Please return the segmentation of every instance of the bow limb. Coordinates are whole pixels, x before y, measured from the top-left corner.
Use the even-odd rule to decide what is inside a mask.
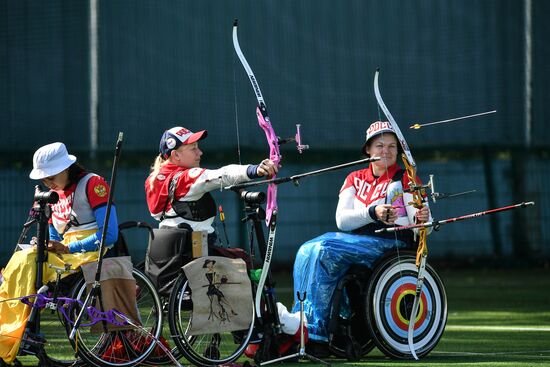
[[[235,51],[239,59],[247,74],[255,94],[258,104],[256,111],[259,125],[265,133],[268,144],[270,148],[270,158],[278,167],[281,160],[281,155],[279,149],[279,145],[277,136],[273,128],[268,114],[266,105],[257,80],[242,51],[238,39],[238,21],[234,20],[232,38]],[[255,308],[257,317],[262,320],[262,294],[268,275],[274,246],[276,231],[276,218],[278,209],[277,204],[277,187],[274,183],[268,184],[266,210],[266,225],[269,229],[268,238],[261,275],[259,280],[255,298]],[[275,174],[272,178],[276,178]]]
[[[410,163],[412,167],[416,168],[416,163],[412,155],[409,147],[396,121],[385,104],[380,93],[378,81],[379,77],[379,69],[377,69],[375,74],[374,83],[374,90],[375,94],[378,104],[388,119],[394,130],[408,162]]]
[[[409,348],[413,357],[418,361],[414,345],[414,329],[420,302],[422,289],[424,281],[424,273],[426,266],[428,252],[427,243],[427,228],[420,228],[418,231],[418,245],[416,257],[416,265],[418,269],[416,289],[415,290],[415,296],[409,320],[408,331],[408,342]],[[415,169],[407,160],[404,153],[403,156],[403,161],[407,171],[407,175],[411,184],[419,187]],[[412,194],[413,196],[413,200],[411,204],[418,209],[421,209],[424,205],[423,194],[425,194],[423,189],[413,188]]]
[[[238,23],[235,19],[233,27],[233,43],[235,51],[248,76],[256,97],[258,104],[256,111],[258,122],[265,134],[270,150],[270,159],[278,166],[281,160],[281,156],[279,148],[278,139],[270,120],[265,102],[259,85],[255,76],[242,51],[239,44],[237,31],[238,27]],[[269,227],[271,223],[272,215],[277,212],[277,189],[275,185],[269,185],[267,194],[266,215],[266,225]],[[275,178],[276,176],[271,177]]]
[[[419,183],[416,174],[416,164],[409,147],[396,121],[385,104],[380,93],[378,80],[379,78],[379,69],[377,69],[374,79],[374,90],[378,105],[384,113],[393,129],[402,148],[403,152],[402,157],[409,181],[409,188],[412,193],[413,197],[412,205],[420,210],[424,205],[423,195],[425,195],[425,191]],[[428,253],[426,239],[427,232],[425,228],[421,228],[418,234],[418,245],[416,263],[418,269],[415,296],[409,319],[408,330],[408,342],[409,348],[414,359],[418,360],[414,344],[414,338],[415,324],[419,307],[424,279],[424,273]]]

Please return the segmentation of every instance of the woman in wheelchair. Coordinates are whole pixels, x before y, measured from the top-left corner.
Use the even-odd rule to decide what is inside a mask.
[[[56,277],[55,268],[63,268],[66,264],[70,264],[71,269],[77,269],[83,264],[98,260],[97,245],[101,238],[106,210],[109,188],[104,178],[92,173],[86,172],[76,161],[76,157],[68,153],[64,144],[59,142],[42,146],[33,155],[33,169],[28,177],[35,180],[41,180],[46,187],[59,195],[59,201],[55,204],[50,204],[52,213],[49,229],[48,255],[47,262],[54,267],[45,266],[43,272],[44,283],[54,281]],[[3,272],[4,280],[0,288],[0,358],[8,364],[13,362],[18,352],[21,340],[31,309],[16,298],[36,293],[35,285],[36,269],[36,249],[31,247],[14,253]],[[118,237],[118,227],[116,211],[114,205],[111,210],[105,244],[109,247],[115,243]]]
[[[419,210],[408,204],[412,201],[412,194],[405,191],[409,186],[409,179],[403,169],[399,167],[397,160],[398,154],[401,149],[396,136],[389,122],[378,121],[371,124],[366,133],[366,141],[361,151],[366,156],[377,156],[381,159],[370,164],[367,168],[349,173],[340,191],[338,205],[336,211],[336,222],[339,229],[343,231],[350,231],[355,234],[361,234],[394,239],[396,235],[392,233],[382,234],[375,234],[375,230],[379,229],[385,226],[402,225],[427,222],[430,218],[430,213],[428,205]],[[398,238],[412,247],[414,243],[414,233],[410,231],[401,231]]]
[[[380,160],[373,162],[367,167],[350,173],[346,178],[340,190],[336,214],[337,228],[348,233],[328,233],[307,242],[298,251],[294,267],[294,289],[301,291],[307,290],[308,300],[305,304],[309,335],[308,351],[321,357],[329,355],[328,344],[330,340],[329,320],[338,282],[351,270],[355,270],[360,265],[372,269],[373,264],[385,253],[395,248],[398,242],[400,247],[413,248],[415,244],[415,234],[412,230],[393,233],[388,235],[374,233],[377,229],[388,226],[425,222],[431,219],[430,211],[427,205],[419,210],[408,204],[412,201],[412,194],[408,192],[409,182],[407,175],[397,162],[398,154],[401,148],[390,123],[378,121],[371,124],[366,133],[366,140],[361,151],[365,156],[378,156]],[[293,311],[298,309],[296,298]]]
[[[176,228],[186,224],[190,226],[193,231],[204,231],[208,232],[209,244],[215,242],[216,237],[212,224],[216,215],[216,204],[209,192],[222,187],[251,180],[258,177],[271,176],[277,173],[278,168],[270,159],[265,159],[258,165],[229,165],[216,169],[206,169],[200,167],[202,152],[199,148],[198,142],[207,137],[207,131],[203,130],[195,133],[183,127],[173,127],[163,133],[160,141],[159,154],[155,159],[148,177],[145,182],[145,189],[147,202],[150,213],[156,220],[160,221],[159,228]]]

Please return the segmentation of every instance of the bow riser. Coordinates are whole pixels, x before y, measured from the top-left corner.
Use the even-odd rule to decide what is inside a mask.
[[[422,209],[425,205],[425,195],[426,195],[424,187],[420,183],[416,175],[416,169],[409,163],[405,154],[403,154],[402,157],[403,161],[409,181],[409,185],[413,184],[415,188],[411,192],[413,198],[412,202],[408,204],[412,205],[417,209]],[[418,232],[418,247],[416,259],[416,266],[420,268],[421,264],[421,256],[427,256],[428,251],[426,242],[427,238],[427,232],[426,228],[421,228]]]
[[[278,139],[271,124],[267,111],[264,104],[264,108],[257,107],[256,112],[259,125],[264,131],[270,150],[270,158],[276,166],[279,166],[282,157],[279,151]],[[273,213],[277,211],[277,185],[269,185],[267,191],[266,216],[266,225],[269,226],[271,222]],[[272,178],[276,178],[275,174]]]

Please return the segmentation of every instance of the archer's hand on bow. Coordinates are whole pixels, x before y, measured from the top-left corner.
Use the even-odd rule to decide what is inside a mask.
[[[257,170],[257,174],[259,177],[263,177],[267,176],[267,178],[271,178],[277,174],[279,168],[274,162],[269,159],[264,159],[258,166]]]
[[[424,223],[430,220],[430,214],[429,207],[425,206],[424,206],[416,212],[415,216],[416,222],[416,224]]]
[[[388,204],[380,204],[375,207],[375,212],[377,219],[385,224],[389,225],[393,225],[397,219],[398,218],[397,211],[392,205]]]

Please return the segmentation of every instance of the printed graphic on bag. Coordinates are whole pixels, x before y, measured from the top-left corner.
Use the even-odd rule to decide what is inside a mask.
[[[247,274],[246,265],[242,259],[231,259],[223,257],[210,256],[196,259],[183,267],[184,271],[189,283],[192,292],[193,312],[189,334],[194,335],[234,331],[248,329],[252,321],[253,307],[251,284]]]

